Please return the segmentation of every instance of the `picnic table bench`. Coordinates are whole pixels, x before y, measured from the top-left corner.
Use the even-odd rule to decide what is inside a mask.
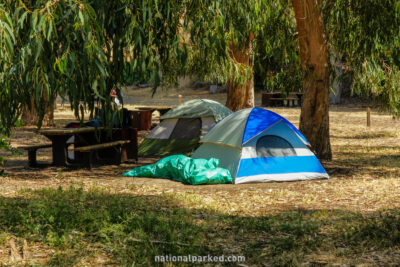
[[[116,128],[110,129],[112,132],[112,136],[107,134],[107,130],[102,127],[97,128],[93,127],[82,127],[78,128],[63,128],[43,129],[38,132],[53,141],[51,145],[46,145],[46,147],[52,147],[52,156],[53,160],[52,165],[57,166],[67,166],[72,167],[77,166],[81,166],[88,161],[87,156],[90,155],[90,151],[97,151],[104,156],[103,159],[108,160],[119,157],[119,162],[131,159],[138,160],[137,153],[137,128]],[[43,145],[29,146],[30,153],[29,166],[37,166],[36,162],[36,150],[43,147]],[[74,156],[72,159],[68,157],[68,147],[73,144],[74,146],[73,150]],[[66,143],[73,136],[74,138],[73,143]],[[115,147],[113,151],[112,147]]]
[[[122,150],[121,149],[122,146],[131,142],[130,140],[119,140],[115,141],[104,143],[85,146],[75,147],[74,150],[75,151],[82,153],[87,154],[86,159],[86,164],[89,170],[90,169],[92,168],[93,153],[99,150],[109,148],[114,148],[116,151],[114,158],[114,163],[118,165],[121,163]],[[100,159],[98,155],[97,156],[97,161],[101,160]]]
[[[31,145],[19,147],[21,149],[28,151],[28,165],[31,167],[37,167],[40,165],[37,163],[36,154],[37,150],[39,149],[52,147],[52,144],[37,144],[35,145]]]

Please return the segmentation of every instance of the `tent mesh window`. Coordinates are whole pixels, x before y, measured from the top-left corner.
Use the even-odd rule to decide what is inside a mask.
[[[258,139],[256,146],[256,150],[258,158],[259,157],[282,157],[295,156],[297,155],[293,147],[288,141],[281,137],[273,135],[267,135]]]
[[[201,119],[197,118],[198,119],[179,119],[174,129],[171,134],[170,139],[196,139],[200,137],[201,125]]]

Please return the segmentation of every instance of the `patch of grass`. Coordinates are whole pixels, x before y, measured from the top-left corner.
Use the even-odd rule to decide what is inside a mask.
[[[60,251],[59,251],[55,253],[51,256],[51,257],[47,264],[49,266],[65,266],[65,267],[69,266],[73,266],[77,264],[78,264],[80,255],[77,253],[71,253],[71,251],[64,252]]]
[[[400,247],[400,210],[390,210],[367,216],[353,212],[337,210],[291,210],[271,216],[246,217],[221,213],[214,209],[181,208],[171,195],[150,196],[113,195],[97,189],[86,191],[80,188],[72,187],[66,190],[62,188],[33,191],[26,191],[19,198],[0,198],[0,247],[7,243],[7,233],[21,239],[26,239],[31,243],[38,242],[55,250],[49,257],[47,265],[54,266],[67,266],[80,265],[84,262],[94,263],[100,254],[106,258],[106,264],[127,265],[136,264],[150,266],[155,264],[154,259],[155,255],[242,255],[246,257],[246,264],[255,265],[262,263],[267,263],[272,266],[294,266],[307,263],[315,264],[327,261],[320,255],[324,253],[335,255],[331,263],[355,263],[364,262],[363,252],[371,250],[383,252]],[[184,263],[174,263],[174,265],[184,265]]]
[[[110,252],[117,264],[130,264],[134,262],[151,265],[155,255],[176,254],[182,255],[198,253],[204,251],[205,229],[194,222],[188,210],[173,208],[159,212],[159,203],[153,203],[152,199],[119,195],[110,195],[100,191],[85,192],[80,188],[71,188],[67,190],[61,188],[57,190],[51,189],[29,192],[24,198],[0,198],[0,229],[23,238],[38,240],[59,251],[52,257],[51,262],[63,265],[62,262],[73,264],[75,257],[60,252],[64,250],[75,249],[83,242],[90,243],[101,243],[104,250]]]
[[[387,248],[396,246],[400,244],[400,212],[397,210],[390,210],[367,216],[361,216],[356,220],[353,219],[349,221],[347,226],[342,234],[342,237],[345,242],[353,247],[357,247],[360,243],[364,247]]]

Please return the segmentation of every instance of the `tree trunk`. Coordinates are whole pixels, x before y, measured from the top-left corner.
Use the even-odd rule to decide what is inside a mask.
[[[332,156],[329,133],[329,93],[330,77],[328,61],[328,51],[325,38],[322,15],[319,9],[319,0],[292,0],[296,18],[299,38],[301,64],[303,72],[303,96],[300,123],[300,130],[308,140],[319,158],[330,160]]]
[[[34,107],[34,101],[32,98],[31,103],[31,110],[26,104],[23,108],[21,118],[24,124],[25,125],[34,126],[38,125],[38,116],[35,108]],[[42,122],[42,126],[54,126],[54,112],[56,104],[56,102],[54,102],[54,103],[50,105],[50,104],[46,105],[45,115]]]
[[[246,67],[251,69],[250,78],[242,84],[236,83],[234,77],[228,77],[226,86],[227,94],[227,99],[226,106],[232,110],[232,111],[236,111],[245,108],[254,107],[254,90],[253,67],[251,57],[250,58],[251,47],[250,42],[244,50],[239,49],[236,45],[229,45],[229,53],[230,59],[234,61],[233,65],[234,64],[242,64],[242,66]]]

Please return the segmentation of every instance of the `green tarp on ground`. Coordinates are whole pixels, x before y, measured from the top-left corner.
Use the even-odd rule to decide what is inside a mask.
[[[142,157],[150,157],[155,155],[161,157],[173,154],[183,154],[187,155],[192,152],[198,147],[199,143],[198,144],[199,139],[155,139],[145,138],[139,147],[138,154]]]
[[[219,160],[214,158],[208,159],[194,159],[181,155],[175,155],[166,157],[152,165],[148,165],[136,168],[123,174],[123,176],[136,177],[162,178],[175,180],[187,184],[197,185],[206,184],[221,184],[232,183],[232,178],[228,170],[218,167],[219,163]]]
[[[191,156],[193,158],[199,158],[203,159],[212,158],[210,157],[219,159],[219,166],[220,166],[230,171],[232,177],[235,177],[238,170],[239,161],[241,160],[242,151],[236,148],[227,146],[217,145],[207,143],[203,143]]]

